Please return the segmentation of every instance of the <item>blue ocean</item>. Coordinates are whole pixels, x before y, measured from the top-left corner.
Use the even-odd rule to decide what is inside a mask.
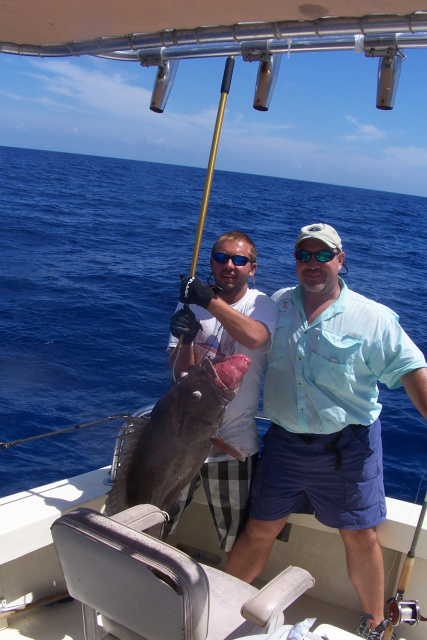
[[[0,442],[9,443],[120,414],[128,414],[155,401],[168,390],[171,378],[166,351],[170,319],[178,300],[180,273],[189,273],[205,177],[204,169],[99,157],[0,147],[2,195],[0,202],[1,235],[0,316]],[[349,287],[394,309],[399,315],[402,326],[426,355],[427,351],[427,294],[425,268],[427,198],[217,170],[214,175],[196,274],[204,280],[209,276],[209,252],[215,238],[228,229],[242,229],[254,239],[258,249],[257,287],[270,295],[280,287],[296,284],[292,247],[300,226],[321,220],[336,226],[342,238],[349,272],[345,277]],[[111,462],[115,438],[122,421],[116,420],[0,450],[0,496],[7,495],[107,465]],[[427,426],[402,389],[391,391],[381,386],[382,416],[386,488],[388,496],[421,503],[426,491]]]

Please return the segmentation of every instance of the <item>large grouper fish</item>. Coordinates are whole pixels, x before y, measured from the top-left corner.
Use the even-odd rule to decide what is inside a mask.
[[[237,393],[242,378],[249,368],[251,360],[246,356],[237,353],[213,365],[208,357],[192,368],[154,405],[149,418],[133,418],[121,431],[122,444],[116,482],[108,494],[105,506],[105,513],[110,516],[138,504],[152,504],[172,515],[177,509],[179,493],[194,477],[207,457],[212,444],[216,445],[219,449],[239,459],[245,460],[240,451],[224,441],[218,432],[227,406]]]

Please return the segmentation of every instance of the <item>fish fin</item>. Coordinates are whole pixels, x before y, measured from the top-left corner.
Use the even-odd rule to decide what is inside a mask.
[[[107,496],[105,504],[105,512],[107,516],[113,515],[122,511],[134,505],[130,503],[128,496],[128,479],[129,469],[133,460],[136,445],[140,436],[141,432],[149,422],[149,418],[129,418],[118,434],[118,440],[120,447],[118,454],[119,463],[116,470],[116,477],[115,482]]]
[[[224,441],[223,437],[219,433],[215,433],[211,439],[213,444],[224,453],[228,454],[241,461],[245,461],[245,457],[240,450],[236,447]]]

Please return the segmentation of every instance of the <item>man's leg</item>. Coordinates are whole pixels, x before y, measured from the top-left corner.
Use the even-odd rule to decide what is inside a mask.
[[[340,533],[344,542],[346,551],[347,567],[349,578],[357,592],[363,611],[373,616],[372,627],[377,627],[384,619],[384,568],[382,552],[377,539],[376,531],[372,528],[356,530],[340,529]]]
[[[232,549],[229,554],[225,572],[237,577],[246,582],[251,583],[257,578],[264,568],[268,560],[271,549],[277,536],[286,524],[288,516],[278,520],[270,521],[266,521],[250,519],[245,528],[237,539]]]
[[[226,572],[251,584],[263,570],[268,560],[274,541],[285,525],[290,514],[296,511],[301,511],[306,505],[307,497],[304,491],[302,474],[298,473],[299,466],[304,463],[305,451],[301,451],[305,445],[299,437],[272,423],[264,439],[264,447],[256,471],[251,490],[250,518],[239,536],[229,554],[228,561],[225,568]]]
[[[237,537],[247,521],[249,513],[249,507],[248,503],[254,470],[259,456],[255,454],[244,461],[234,459],[225,461],[204,463],[200,472],[207,501],[211,512],[221,548],[228,553],[231,549]]]

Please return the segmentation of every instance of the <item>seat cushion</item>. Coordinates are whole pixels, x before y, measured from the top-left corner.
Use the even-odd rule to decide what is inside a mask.
[[[258,592],[257,588],[219,570],[203,565],[204,570],[209,581],[210,605],[208,635],[207,640],[216,640],[220,639],[229,640],[243,637],[249,634],[256,628],[261,634],[263,630],[243,618],[240,612],[242,605],[252,596]],[[278,623],[283,623],[283,617]]]

